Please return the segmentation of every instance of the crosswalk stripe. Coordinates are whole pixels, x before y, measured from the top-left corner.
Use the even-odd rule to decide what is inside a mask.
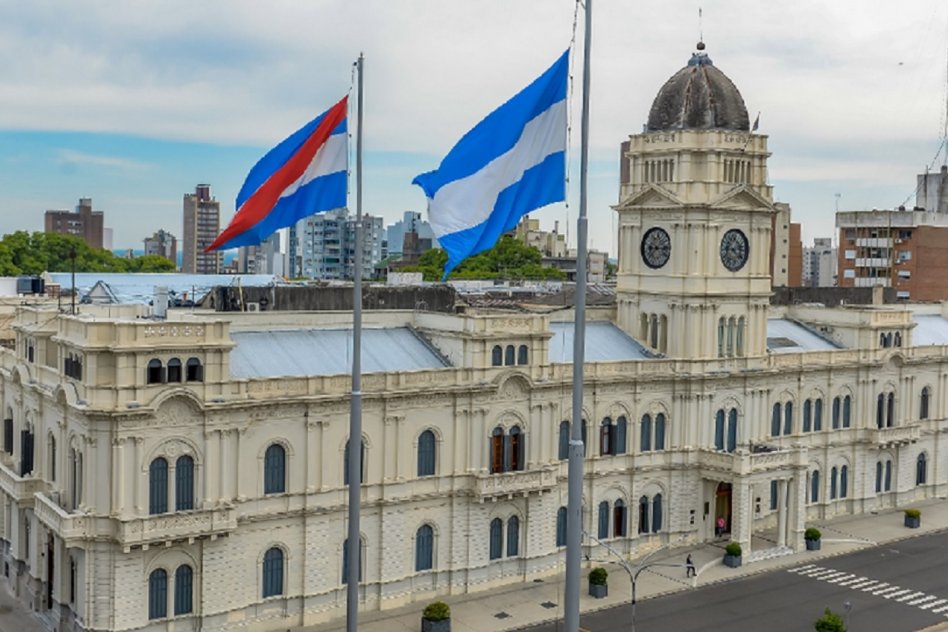
[[[874,595],[876,595],[890,585],[885,582],[879,582],[873,586],[869,586],[863,589],[863,591],[870,592]]]
[[[863,589],[868,586],[878,584],[877,580],[873,580],[866,578],[862,578],[860,581],[854,582],[849,585],[850,588],[855,589]]]
[[[926,610],[931,609],[946,603],[948,600],[942,599],[936,599],[938,600],[925,604],[918,606],[922,609]]]
[[[888,599],[896,599],[906,594],[912,592],[907,589],[903,589],[883,596]]]
[[[819,568],[813,571],[809,571],[802,573],[812,577],[817,578],[835,573],[833,569]]]
[[[788,569],[790,573],[791,572],[795,572],[797,573],[802,571],[806,569],[810,569],[819,568],[812,564],[808,564],[806,565],[790,569]]]
[[[910,594],[902,596],[896,600],[911,606],[911,601],[917,599],[926,594],[922,592],[915,592]]]
[[[845,574],[840,576],[832,578],[827,580],[829,583],[840,584],[843,582],[849,581],[854,579],[858,579],[858,577],[850,574]]]
[[[854,587],[868,581],[867,578],[860,576],[852,576],[854,577],[838,584],[841,586]]]
[[[917,599],[910,601],[907,605],[922,607],[924,607],[919,605],[937,599],[935,596],[929,595],[925,595]]]
[[[947,610],[948,610],[948,605],[944,605],[937,608],[933,608],[930,612],[937,613],[941,613]]]
[[[898,591],[903,590],[898,586],[891,586],[884,590],[872,593],[876,596],[881,596],[887,598]]]

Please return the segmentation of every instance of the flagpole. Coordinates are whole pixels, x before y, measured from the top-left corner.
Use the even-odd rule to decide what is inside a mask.
[[[360,517],[362,460],[361,359],[362,299],[362,256],[363,252],[362,207],[363,67],[364,58],[361,52],[357,62],[358,86],[357,110],[356,171],[356,199],[355,252],[353,290],[353,330],[352,383],[347,471],[349,484],[348,504],[347,575],[347,632],[358,632],[359,573],[361,564]]]
[[[572,420],[569,447],[568,476],[567,535],[565,598],[565,632],[579,632],[579,602],[581,571],[582,503],[584,445],[582,434],[584,354],[585,350],[585,313],[587,269],[587,183],[589,112],[591,28],[592,0],[585,0],[585,24],[582,93],[579,216],[577,222],[577,237],[578,241],[576,274],[572,403]]]

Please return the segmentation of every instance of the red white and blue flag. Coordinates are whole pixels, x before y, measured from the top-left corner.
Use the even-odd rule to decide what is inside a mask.
[[[287,138],[258,161],[248,175],[237,197],[237,212],[227,227],[206,250],[209,251],[259,244],[279,229],[293,225],[303,218],[313,214],[346,206],[348,157],[347,132],[347,96]]]

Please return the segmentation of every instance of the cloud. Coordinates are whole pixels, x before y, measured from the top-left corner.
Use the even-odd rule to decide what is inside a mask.
[[[108,169],[110,170],[142,172],[151,169],[152,165],[128,158],[115,156],[97,155],[69,149],[60,149],[56,152],[58,162],[63,166],[70,168],[85,166]]]

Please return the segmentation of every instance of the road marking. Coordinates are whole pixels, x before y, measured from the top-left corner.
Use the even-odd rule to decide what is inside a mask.
[[[942,599],[937,599],[936,601],[932,602],[922,605],[918,606],[920,609],[926,610],[945,604],[948,600]]]
[[[932,609],[931,612],[936,613],[941,613],[947,610],[948,610],[948,605],[944,605],[937,608]]]
[[[859,580],[859,581],[851,583],[848,587],[855,589],[864,589],[870,586],[880,583],[876,580],[872,580],[864,577]]]
[[[844,574],[844,575],[830,579],[829,578],[828,582],[836,584],[842,585],[843,582],[859,579],[859,577],[854,575],[848,574]]]
[[[911,602],[927,594],[923,592],[915,592],[904,596],[897,599],[897,601],[907,603],[907,605],[912,605]]]
[[[938,598],[932,595],[925,595],[917,599],[913,600],[906,605],[909,605],[924,608],[923,604],[927,602],[932,602]]]
[[[948,598],[943,598],[939,596],[887,583],[839,570],[812,565],[804,565],[787,570],[801,576],[835,585],[860,591],[935,614],[942,614],[948,619]]]
[[[884,582],[879,582],[874,586],[870,586],[863,589],[866,593],[871,591],[873,595],[875,595],[889,585],[888,583]]]
[[[907,594],[911,592],[910,590],[906,589],[902,589],[885,595],[884,594],[884,598],[889,599],[893,599]]]

